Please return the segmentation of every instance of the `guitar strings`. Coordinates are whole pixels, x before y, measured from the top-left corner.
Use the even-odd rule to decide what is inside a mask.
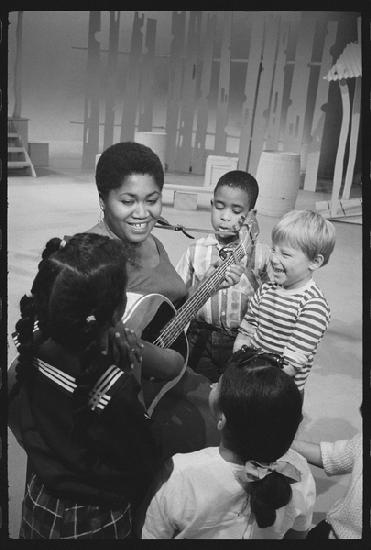
[[[197,311],[202,303],[204,303],[205,293],[208,295],[219,278],[221,273],[224,275],[226,270],[236,259],[240,260],[247,252],[243,243],[240,244],[224,263],[205,282],[201,284],[197,291],[177,313],[175,318],[170,321],[165,326],[161,334],[153,343],[162,347],[169,347],[177,338],[189,319],[189,311],[193,309]]]

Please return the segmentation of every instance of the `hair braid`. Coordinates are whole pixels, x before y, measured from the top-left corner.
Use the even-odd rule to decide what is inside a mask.
[[[12,400],[18,393],[22,384],[32,384],[34,371],[33,360],[34,351],[33,340],[33,336],[35,317],[35,311],[34,298],[24,295],[20,302],[21,317],[16,324],[16,330],[18,334],[18,338],[19,344],[18,348],[19,354],[16,369],[16,383],[12,388],[9,395],[9,399]]]

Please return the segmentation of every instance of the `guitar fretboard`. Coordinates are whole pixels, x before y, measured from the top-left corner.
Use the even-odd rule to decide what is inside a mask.
[[[158,338],[153,343],[161,347],[166,348],[170,347],[183,331],[190,320],[195,316],[197,312],[206,302],[211,295],[219,288],[220,284],[224,279],[227,268],[237,261],[241,260],[246,253],[244,245],[240,243],[225,261],[219,266],[215,270],[210,277],[200,284],[195,293],[187,301],[182,307],[178,309],[175,317],[166,324]]]

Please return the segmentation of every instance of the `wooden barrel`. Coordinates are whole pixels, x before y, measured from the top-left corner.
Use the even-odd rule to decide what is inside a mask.
[[[166,132],[138,131],[135,134],[135,141],[151,148],[155,154],[159,157],[161,161],[163,166],[165,166],[165,159],[166,137],[167,136]]]
[[[269,216],[276,216],[280,217],[287,212],[294,209],[300,182],[300,154],[288,152],[266,151],[262,151],[257,170],[256,177],[259,187],[259,194],[256,206],[258,213]]]

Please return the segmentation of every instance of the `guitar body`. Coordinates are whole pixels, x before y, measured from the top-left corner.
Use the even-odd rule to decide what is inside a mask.
[[[153,344],[160,335],[163,328],[169,321],[175,317],[176,309],[170,300],[162,295],[157,294],[142,295],[128,292],[127,295],[127,305],[122,320],[124,326],[134,331],[137,337]],[[144,401],[147,408],[147,413],[151,416],[156,405],[163,395],[177,383],[185,371],[186,365],[188,358],[188,343],[184,330],[176,339],[169,348],[178,352],[184,357],[184,367],[178,376],[169,381],[156,380],[143,378],[142,385]]]
[[[170,300],[162,295],[153,293],[144,296],[139,294],[127,292],[128,302],[122,320],[125,326],[133,330],[137,336],[148,342],[154,343],[161,333],[163,328],[176,314],[176,309]],[[180,353],[184,358],[186,364],[188,357],[188,344],[184,330],[169,347]]]

